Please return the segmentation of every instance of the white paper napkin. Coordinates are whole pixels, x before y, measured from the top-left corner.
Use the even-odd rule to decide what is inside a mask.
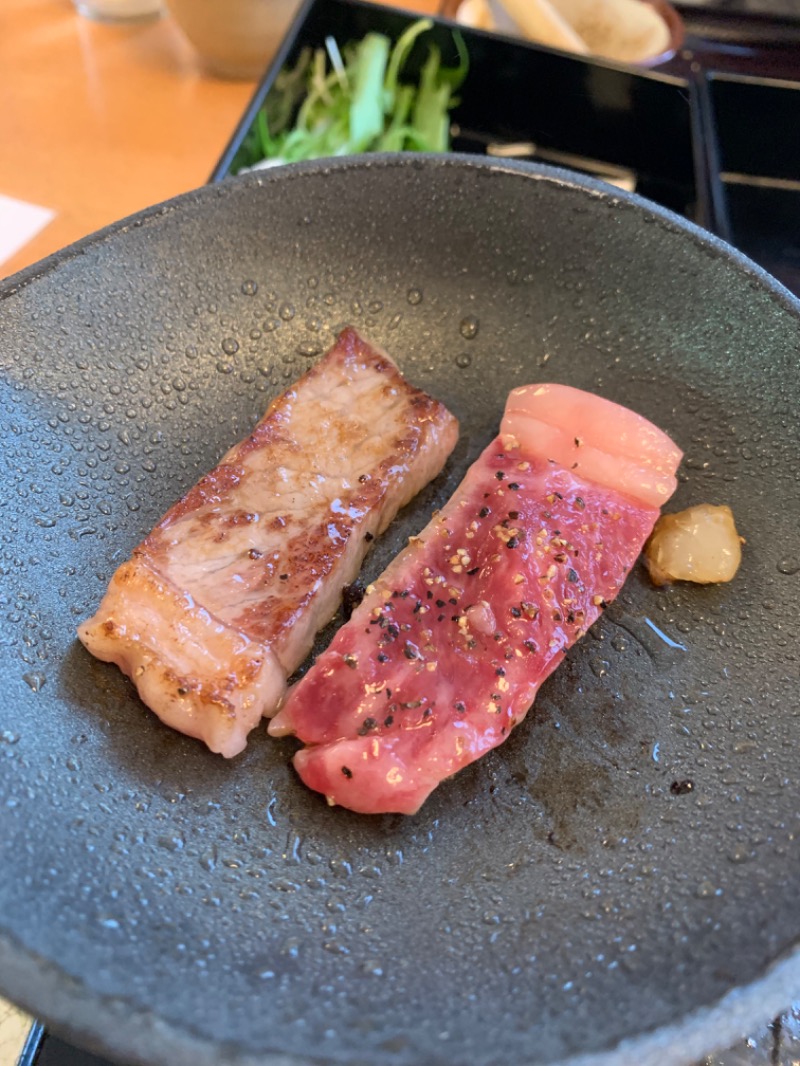
[[[0,265],[27,243],[54,218],[55,212],[50,209],[0,194]]]

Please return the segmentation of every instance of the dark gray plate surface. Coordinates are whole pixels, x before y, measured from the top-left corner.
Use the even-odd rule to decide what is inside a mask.
[[[0,476],[2,702],[0,706],[0,987],[79,1041],[131,1061],[391,1064],[681,1062],[767,1018],[800,990],[800,847],[798,654],[800,318],[797,303],[743,259],[662,211],[553,171],[455,159],[349,161],[299,167],[203,189],[113,228],[10,280],[0,302],[0,401],[5,459]],[[395,523],[367,564],[375,574],[448,493],[495,430],[509,388],[546,378],[597,391],[652,417],[687,452],[675,507],[702,500],[731,503],[747,544],[741,573],[730,587],[655,589],[637,569],[619,600],[547,684],[528,719],[504,746],[439,789],[418,816],[368,818],[329,808],[297,782],[288,763],[294,744],[255,734],[245,755],[228,763],[157,723],[116,669],[93,661],[74,639],[75,624],[92,612],[111,573],[171,502],[252,426],[272,396],[300,373],[346,321],[389,349],[412,380],[445,401],[462,420],[462,439],[444,473]],[[676,795],[671,784],[688,779],[694,791]]]

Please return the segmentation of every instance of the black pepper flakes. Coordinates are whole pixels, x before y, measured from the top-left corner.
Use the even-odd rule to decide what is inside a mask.
[[[498,667],[495,671],[496,676],[499,676],[504,677],[506,673],[505,669],[502,667]]]
[[[474,576],[479,572],[480,568],[481,567],[477,566],[471,569],[466,571],[467,575],[470,576]]]
[[[515,618],[520,618],[522,613],[521,609],[515,606],[510,608],[510,614]]]
[[[575,498],[574,504],[576,508],[581,511],[585,509],[585,502],[582,497],[579,496]]]
[[[466,710],[466,705],[461,701],[456,701],[454,704],[454,709],[459,713],[464,713]]]
[[[523,642],[523,646],[532,653],[537,651],[537,644],[532,640],[528,639]]]
[[[394,720],[393,715],[387,715],[384,720],[384,726],[389,727],[393,724]]]
[[[385,653],[381,652],[376,656],[378,662],[383,663],[388,662],[389,658]]]
[[[247,553],[250,559],[255,560],[259,559],[263,556],[263,552],[253,546]]]
[[[406,658],[410,660],[416,660],[420,658],[419,650],[414,645],[409,642],[406,642],[403,649],[403,653]]]
[[[480,509],[479,513],[479,517],[483,518],[488,517],[490,513],[490,509],[485,506]]]
[[[358,666],[358,660],[356,656],[352,654],[345,654],[343,657],[344,664],[351,669],[356,669]]]
[[[500,470],[498,470],[495,475],[496,479],[499,480],[504,480],[506,475],[504,471]]]
[[[510,490],[518,491],[522,486],[519,483],[515,482],[511,482],[508,486]]]
[[[444,607],[445,607],[445,601],[441,599],[437,599],[435,602],[435,606],[440,609]]]
[[[358,735],[363,736],[368,735],[369,733],[377,728],[378,724],[377,720],[372,717],[366,717],[358,731]]]
[[[363,484],[370,480],[370,475],[365,473],[360,475],[358,479],[359,483]]]
[[[506,543],[506,547],[509,549],[513,549],[519,546],[520,541],[518,537],[512,535]]]
[[[341,766],[341,772],[345,778],[349,779],[348,780],[353,778],[353,772],[346,766]]]
[[[452,597],[447,601],[452,605],[456,605],[457,603],[457,598],[453,597]]]
[[[578,574],[573,568],[569,568],[567,575],[567,580],[572,583],[576,583],[578,580]]]
[[[279,580],[284,581],[288,580],[289,575],[287,574],[282,574],[280,575],[279,576]]]
[[[374,540],[374,536],[371,532],[367,531],[364,536],[365,541],[368,543],[373,541]]]
[[[672,782],[670,786],[670,792],[674,795],[678,796],[690,793],[694,790],[694,782],[689,779],[677,780]]]
[[[359,582],[355,582],[345,586],[342,591],[342,615],[345,622],[349,620],[354,610],[363,600],[365,593],[364,585]]]
[[[519,511],[513,510],[508,512],[508,518],[515,522],[519,517]]]

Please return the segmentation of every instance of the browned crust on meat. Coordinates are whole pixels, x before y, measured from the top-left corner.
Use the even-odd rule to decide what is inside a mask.
[[[407,383],[391,359],[346,328],[328,354],[270,406],[256,428],[171,507],[116,574],[96,616],[80,628],[81,639],[96,656],[116,663],[135,680],[143,699],[165,721],[228,755],[242,748],[241,725],[253,726],[252,712],[274,714],[289,675],[309,652],[315,631],[335,614],[343,586],[354,579],[371,540],[439,469],[457,438],[457,421],[443,405]],[[218,721],[239,716],[227,738]]]

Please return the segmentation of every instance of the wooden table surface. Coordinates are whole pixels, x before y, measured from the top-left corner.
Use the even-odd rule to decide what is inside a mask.
[[[117,24],[94,22],[77,14],[70,0],[0,0],[0,194],[54,210],[55,218],[22,249],[0,264],[2,278],[108,223],[205,183],[256,85],[251,81],[229,81],[207,75],[190,45],[169,16],[146,22]],[[434,10],[433,0],[404,0],[403,7],[420,11]]]

